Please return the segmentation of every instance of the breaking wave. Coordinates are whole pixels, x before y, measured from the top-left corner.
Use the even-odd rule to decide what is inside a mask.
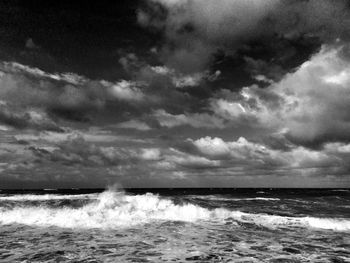
[[[24,194],[22,195],[2,196],[0,194],[0,201],[38,201],[59,200],[65,200],[86,199],[91,199],[96,198],[99,196],[96,194],[89,194],[69,195],[60,195],[48,194],[40,195],[28,194]]]
[[[64,196],[67,198],[91,198],[88,204],[78,208],[61,207],[59,208],[52,208],[45,206],[19,206],[0,208],[0,224],[22,224],[41,227],[54,226],[66,228],[109,228],[128,227],[137,224],[150,223],[157,220],[168,221],[181,221],[188,222],[211,221],[230,221],[237,224],[237,228],[242,223],[247,223],[269,228],[288,227],[302,227],[335,230],[336,231],[350,231],[350,220],[343,219],[306,217],[287,217],[274,215],[260,214],[254,214],[220,208],[210,210],[193,204],[189,204],[177,205],[169,199],[164,199],[152,194],[136,195],[127,195],[122,193],[109,190],[97,195],[86,195]],[[16,200],[26,199],[38,200],[38,198],[45,198],[48,200],[61,197],[57,195],[45,195],[40,197],[34,195],[20,196],[11,196]]]
[[[212,195],[200,196],[196,195],[192,195],[188,197],[190,197],[198,199],[208,200],[215,201],[279,201],[282,199],[278,198],[274,198],[260,197],[256,197],[238,198],[233,198],[220,196]]]

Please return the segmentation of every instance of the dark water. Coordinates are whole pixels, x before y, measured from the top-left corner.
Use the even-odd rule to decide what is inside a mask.
[[[350,262],[350,190],[346,189],[130,189],[125,192],[114,190],[104,191],[100,189],[86,190],[44,190],[18,191],[1,190],[0,195],[0,262]]]

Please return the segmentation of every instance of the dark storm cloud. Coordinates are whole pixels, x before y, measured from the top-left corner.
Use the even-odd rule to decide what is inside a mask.
[[[277,35],[282,39],[294,40],[303,37],[315,37],[323,41],[333,41],[336,37],[347,38],[350,19],[347,0],[329,1],[287,1],[272,0],[264,1],[222,1],[218,3],[209,0],[203,1],[185,1],[181,0],[175,1],[149,0],[147,8],[139,10],[138,15],[139,23],[144,26],[157,28],[164,32],[167,41],[162,50],[163,61],[167,65],[186,72],[200,71],[206,68],[213,59],[213,54],[220,50],[232,54],[245,44],[256,40],[260,41],[266,38],[273,38]]]

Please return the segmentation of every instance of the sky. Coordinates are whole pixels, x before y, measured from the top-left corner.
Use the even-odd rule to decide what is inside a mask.
[[[91,1],[2,0],[0,4],[0,188],[97,188],[116,183],[127,187],[350,187],[350,3],[346,0],[147,0]]]

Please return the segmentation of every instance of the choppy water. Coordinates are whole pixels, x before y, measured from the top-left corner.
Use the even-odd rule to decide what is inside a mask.
[[[140,189],[126,192],[111,190],[102,192],[90,190],[40,191],[0,191],[0,262],[350,262],[350,190],[342,189],[331,190],[303,189],[180,189],[145,190]]]

